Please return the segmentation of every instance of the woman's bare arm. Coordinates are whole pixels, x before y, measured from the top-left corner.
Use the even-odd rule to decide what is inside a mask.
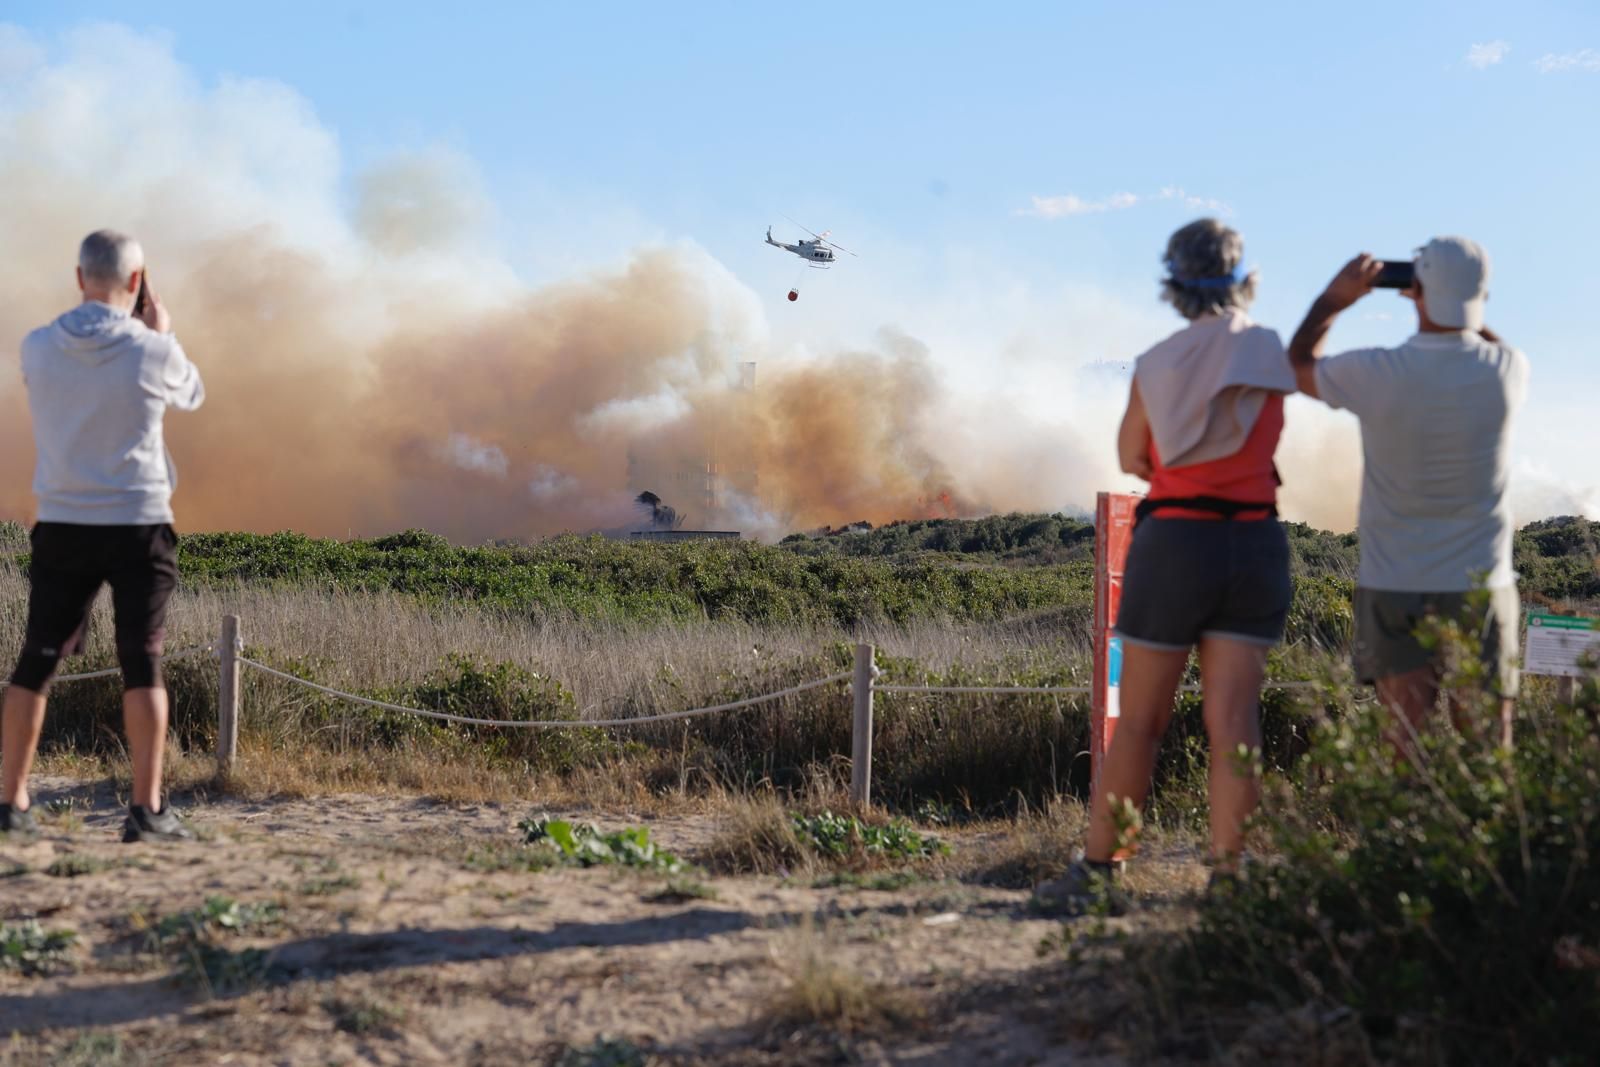
[[[1150,453],[1150,429],[1145,408],[1135,380],[1130,391],[1129,402],[1118,432],[1118,451],[1121,470],[1148,482],[1152,472]]]

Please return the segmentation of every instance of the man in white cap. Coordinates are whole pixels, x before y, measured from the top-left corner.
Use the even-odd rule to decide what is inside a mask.
[[[1348,262],[1315,302],[1287,349],[1301,392],[1359,416],[1365,465],[1359,517],[1360,563],[1355,605],[1354,662],[1361,681],[1375,684],[1380,698],[1399,717],[1390,739],[1403,751],[1412,732],[1422,730],[1437,704],[1442,663],[1417,635],[1426,617],[1468,619],[1481,638],[1483,656],[1500,698],[1501,740],[1510,745],[1512,705],[1517,691],[1517,639],[1520,609],[1512,563],[1513,524],[1507,496],[1509,426],[1527,391],[1528,365],[1524,354],[1503,342],[1483,324],[1490,262],[1482,247],[1463,237],[1438,237],[1416,252],[1413,283],[1400,294],[1416,302],[1418,333],[1397,347],[1361,349],[1319,359],[1334,318],[1373,289],[1384,264],[1365,253]]]

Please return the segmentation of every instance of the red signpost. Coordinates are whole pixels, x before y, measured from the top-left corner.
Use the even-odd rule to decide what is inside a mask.
[[[1121,643],[1113,634],[1122,588],[1122,582],[1139,496],[1101,492],[1097,496],[1095,523],[1095,561],[1093,679],[1091,714],[1091,798],[1097,793],[1104,757],[1109,748],[1120,711],[1119,691],[1122,654]]]

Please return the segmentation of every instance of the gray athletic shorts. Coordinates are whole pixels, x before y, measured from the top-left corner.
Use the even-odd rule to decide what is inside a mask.
[[[1355,598],[1355,637],[1352,659],[1359,679],[1365,683],[1423,668],[1434,662],[1434,654],[1422,646],[1416,632],[1426,617],[1454,618],[1467,613],[1469,594],[1402,592],[1357,588]],[[1488,609],[1470,620],[1471,628],[1479,634],[1483,660],[1495,674],[1502,697],[1515,697],[1519,689],[1520,675],[1518,659],[1521,604],[1515,586],[1489,591]]]
[[[1204,637],[1221,637],[1264,646],[1277,645],[1283,638],[1292,594],[1287,537],[1277,519],[1243,521],[1149,517],[1139,522],[1129,550],[1115,632],[1128,644],[1174,651],[1191,649]]]

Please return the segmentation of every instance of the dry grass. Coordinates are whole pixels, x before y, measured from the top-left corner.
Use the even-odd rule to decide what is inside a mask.
[[[1047,617],[989,625],[921,624],[854,634],[835,627],[759,626],[733,621],[631,625],[518,618],[468,605],[427,605],[399,594],[244,587],[182,590],[174,597],[169,650],[211,642],[225,614],[240,614],[247,653],[353,692],[403,692],[434,677],[458,655],[483,664],[506,664],[560,683],[578,717],[639,717],[756,694],[839,671],[849,662],[849,645],[862,636],[880,646],[880,662],[923,672],[962,671],[992,679],[1086,664],[1086,650]],[[256,796],[352,792],[413,792],[459,801],[581,795],[592,803],[639,808],[673,797],[680,802],[724,788],[801,790],[820,773],[838,779],[849,744],[849,698],[842,686],[715,718],[595,735],[576,757],[546,758],[556,739],[468,731],[397,735],[371,712],[247,671],[244,678],[240,760],[226,787]],[[938,788],[947,767],[955,771],[952,794],[996,780],[985,762],[1021,766],[1010,748],[1043,753],[1035,778],[1068,773],[1083,712],[1059,709],[1046,698],[941,701],[912,697],[881,698],[877,746],[884,759],[880,796],[895,773],[905,773],[904,796]],[[46,732],[47,768],[77,777],[123,774],[115,680],[59,686]],[[174,731],[193,753],[209,752],[216,714],[212,663],[196,659],[170,665]],[[26,579],[0,567],[0,649],[20,642],[26,598]],[[114,663],[109,605],[103,599],[92,617],[87,656],[65,666],[70,671]],[[212,775],[178,754],[173,765],[179,781],[198,785]]]
[[[935,671],[961,665],[1059,663],[1065,653],[1087,657],[1081,634],[1060,632],[1047,617],[988,625],[923,622],[908,627],[876,626],[856,632],[837,627],[766,626],[726,620],[627,625],[594,621],[560,621],[517,618],[472,604],[428,605],[402,594],[242,586],[235,589],[181,589],[173,598],[167,648],[172,652],[214,641],[226,614],[239,614],[246,648],[283,660],[305,660],[324,665],[323,681],[339,687],[380,688],[415,682],[452,654],[514,664],[558,678],[575,694],[581,711],[597,717],[616,714],[645,715],[708,702],[724,691],[728,678],[759,674],[810,661],[834,645],[864,640],[875,643],[884,657],[905,657]],[[0,649],[19,648],[26,614],[27,582],[14,568],[0,565]],[[104,591],[91,620],[87,655],[64,666],[69,671],[114,664],[109,593]]]
[[[1025,810],[1013,821],[1002,823],[985,833],[985,848],[969,851],[953,859],[959,873],[974,881],[1010,888],[1028,888],[1063,873],[1082,844],[1088,823],[1088,813],[1085,804],[1068,797],[1055,797],[1041,808]]]
[[[795,832],[789,814],[777,797],[769,793],[742,797],[728,796],[722,808],[721,828],[698,859],[715,872],[730,874],[810,874],[817,863],[815,854],[804,845]]]
[[[787,978],[783,985],[774,995],[766,1013],[772,1022],[781,1026],[821,1026],[845,1032],[881,1031],[915,1022],[926,1014],[924,1006],[908,991],[871,979],[849,964],[834,936],[808,919],[773,947],[773,958]]]

